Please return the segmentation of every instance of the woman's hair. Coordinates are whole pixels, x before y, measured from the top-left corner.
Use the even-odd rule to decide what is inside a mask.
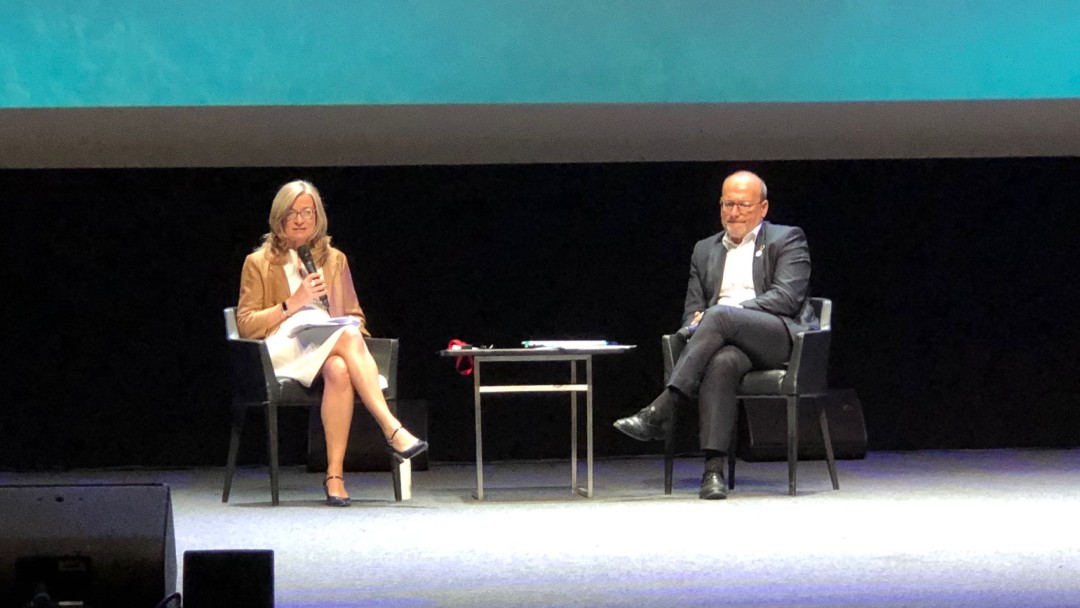
[[[262,248],[266,250],[269,257],[276,262],[281,261],[288,255],[289,243],[283,232],[286,217],[297,198],[304,194],[310,195],[314,201],[316,213],[314,233],[309,243],[315,263],[319,266],[325,264],[329,251],[331,238],[327,234],[328,224],[324,207],[320,194],[312,183],[302,180],[296,180],[283,185],[274,197],[269,217],[270,231],[263,235]]]

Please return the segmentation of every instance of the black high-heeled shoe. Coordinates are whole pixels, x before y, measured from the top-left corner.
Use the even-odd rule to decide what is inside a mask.
[[[387,440],[387,450],[401,461],[407,460],[427,450],[429,445],[425,440],[417,439],[416,443],[403,451],[399,451],[393,447],[392,441],[396,435],[403,427],[398,427]]]
[[[347,507],[351,505],[351,500],[349,497],[331,496],[327,485],[330,479],[339,479],[344,481],[341,476],[329,476],[324,479],[324,491],[326,495],[326,505],[333,507]]]

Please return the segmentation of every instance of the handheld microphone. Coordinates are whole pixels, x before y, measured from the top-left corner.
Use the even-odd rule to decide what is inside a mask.
[[[306,270],[309,274],[318,272],[317,271],[312,255],[310,247],[305,244],[297,248],[298,255]],[[324,293],[320,298],[321,303],[329,310],[329,304],[327,296]]]

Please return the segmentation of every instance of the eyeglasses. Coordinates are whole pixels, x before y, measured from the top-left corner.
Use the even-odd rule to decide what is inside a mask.
[[[737,202],[735,201],[726,201],[721,198],[720,205],[725,210],[732,210],[736,207],[743,211],[748,210],[754,206],[762,203],[763,201],[752,202],[744,201]]]
[[[293,210],[288,211],[285,215],[285,221],[287,222],[295,220],[297,216],[298,216],[305,220],[312,220],[316,214],[316,209],[310,207],[299,211]]]

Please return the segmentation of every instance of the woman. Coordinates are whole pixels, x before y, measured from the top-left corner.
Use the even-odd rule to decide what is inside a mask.
[[[343,464],[353,410],[354,395],[358,395],[383,432],[389,450],[401,459],[408,459],[426,450],[428,444],[408,432],[390,411],[382,394],[377,367],[362,337],[368,334],[345,254],[330,245],[325,211],[318,190],[310,183],[299,180],[284,185],[274,198],[269,219],[270,231],[264,235],[261,247],[247,257],[243,268],[237,318],[240,337],[266,340],[277,376],[295,379],[308,387],[320,376],[324,383],[321,410],[326,439],[328,466],[324,483],[327,505],[344,507],[351,503],[343,480]],[[343,326],[332,332],[293,332],[301,325],[328,321],[332,317],[353,317],[355,324]],[[305,245],[310,248],[317,272],[307,273],[297,251]]]

